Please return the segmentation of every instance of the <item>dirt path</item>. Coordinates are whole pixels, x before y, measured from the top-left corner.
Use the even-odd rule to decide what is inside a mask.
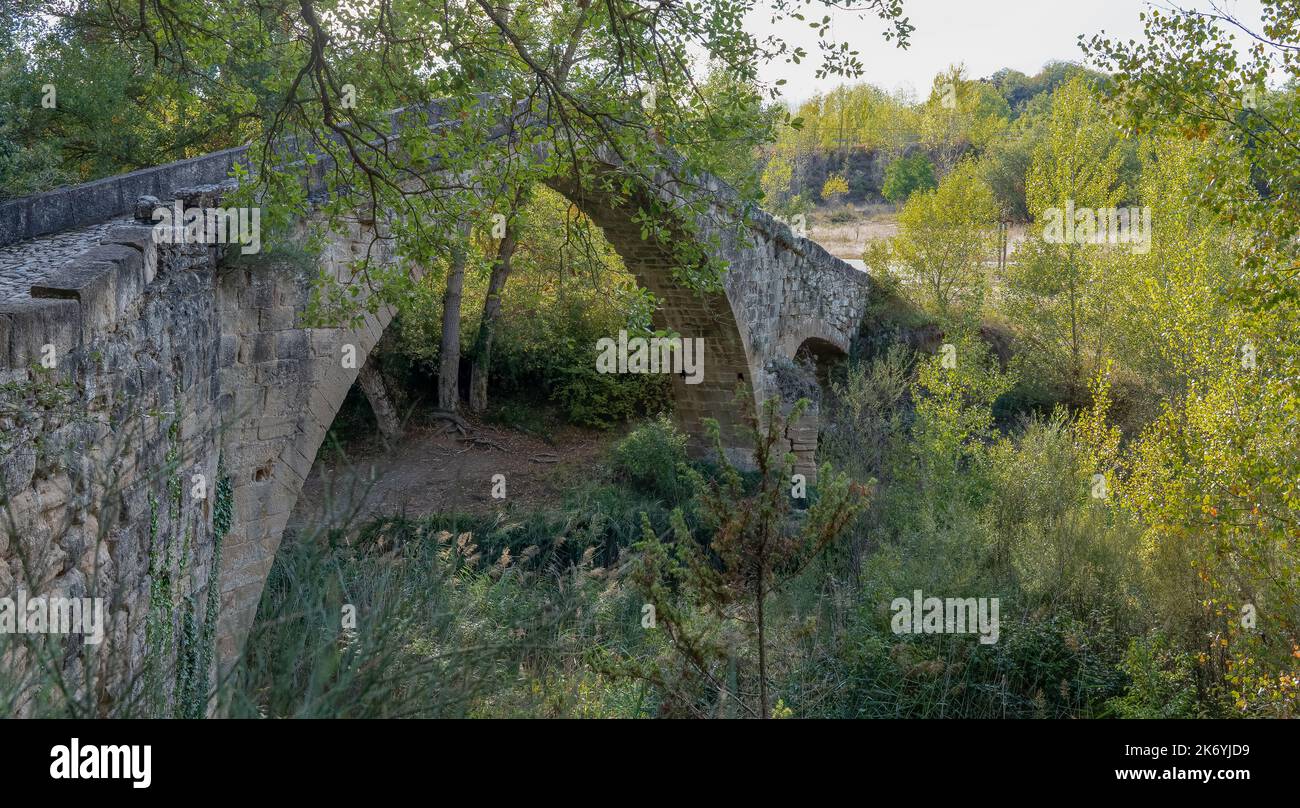
[[[607,447],[620,436],[615,432],[601,432],[569,426],[559,427],[542,439],[538,435],[471,422],[469,435],[443,431],[439,426],[409,426],[402,444],[386,452],[376,439],[372,444],[347,446],[346,457],[338,447],[322,446],[288,524],[296,532],[309,525],[359,524],[377,516],[399,514],[415,517],[447,511],[484,514],[499,511],[508,505],[528,507],[560,498],[575,482],[590,475],[591,467],[603,460]],[[506,499],[493,499],[493,476],[504,474]]]

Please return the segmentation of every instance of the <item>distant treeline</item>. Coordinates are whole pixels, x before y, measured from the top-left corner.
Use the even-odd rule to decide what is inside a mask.
[[[1023,222],[1028,218],[1023,185],[1024,169],[1047,116],[1052,92],[1072,76],[1080,75],[1099,88],[1107,82],[1104,75],[1070,63],[1055,62],[1033,76],[1005,68],[984,79],[971,80],[959,64],[936,76],[927,97],[921,101],[902,93],[889,93],[868,83],[842,86],[808,100],[795,109],[793,125],[783,128],[777,140],[763,155],[763,187],[767,206],[785,213],[803,212],[818,204],[850,201],[859,203],[902,202],[916,189],[934,187],[965,155],[974,152],[985,157],[986,178],[1006,218]]]

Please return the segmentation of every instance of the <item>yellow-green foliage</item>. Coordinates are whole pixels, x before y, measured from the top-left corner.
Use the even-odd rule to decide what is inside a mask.
[[[945,323],[979,317],[988,285],[986,262],[992,261],[994,228],[997,213],[992,194],[979,175],[974,161],[964,161],[943,180],[935,190],[914,193],[899,213],[899,234],[890,243],[893,259],[907,284],[914,288],[927,309]]]
[[[821,196],[824,201],[831,203],[837,202],[849,192],[849,187],[843,175],[839,174],[832,174],[823,185],[821,191]]]
[[[1047,227],[1077,209],[1099,210],[1118,206],[1126,193],[1120,174],[1123,155],[1118,146],[1119,131],[1108,119],[1105,104],[1080,76],[1059,87],[1053,95],[1045,136],[1035,147],[1026,179],[1027,207],[1036,220],[1015,261],[1009,263],[1006,275],[1006,316],[1017,325],[1029,348],[1025,356],[1032,373],[1048,384],[1063,384],[1067,395],[1081,400],[1089,378],[1096,372],[1113,337],[1109,327],[1116,317],[1113,295],[1118,263],[1127,260],[1120,250],[1058,237]],[[1072,229],[1074,220],[1063,223]]]
[[[990,84],[969,80],[963,65],[955,65],[935,76],[929,96],[919,111],[919,137],[921,144],[934,154],[941,174],[951,169],[966,147],[982,150],[1005,131],[1010,121],[1010,111],[1007,103]]]

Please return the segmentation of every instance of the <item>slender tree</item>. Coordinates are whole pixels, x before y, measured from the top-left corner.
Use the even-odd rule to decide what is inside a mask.
[[[518,243],[519,233],[519,217],[523,194],[517,194],[504,223],[505,231],[498,244],[495,258],[492,263],[489,280],[473,352],[469,396],[469,406],[472,411],[481,412],[486,410],[488,405],[488,381],[491,363],[491,354],[494,329],[501,307],[501,299],[512,268],[512,260]]]
[[[463,226],[460,232],[462,238],[452,243],[442,303],[442,327],[440,344],[437,405],[439,412],[449,417],[455,416],[459,409],[459,368],[461,356],[460,323],[465,271],[469,253],[468,239],[470,231],[468,226]]]

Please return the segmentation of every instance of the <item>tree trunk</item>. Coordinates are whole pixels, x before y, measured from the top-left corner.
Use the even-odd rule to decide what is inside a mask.
[[[472,411],[479,412],[486,410],[488,401],[488,378],[490,369],[491,351],[495,322],[500,309],[501,295],[511,270],[511,260],[517,245],[516,227],[513,221],[507,224],[506,232],[499,245],[496,259],[493,265],[475,346],[469,393],[469,406]]]
[[[468,250],[468,246],[463,239],[453,247],[443,299],[443,315],[440,348],[440,363],[438,385],[438,409],[449,414],[455,414],[459,408],[459,389],[458,382],[460,355],[460,324],[464,277]],[[460,234],[464,239],[468,239],[468,229],[464,228]]]
[[[402,431],[396,409],[387,391],[373,353],[359,371],[358,380],[376,418],[381,434],[390,445],[395,445],[401,437]]]

